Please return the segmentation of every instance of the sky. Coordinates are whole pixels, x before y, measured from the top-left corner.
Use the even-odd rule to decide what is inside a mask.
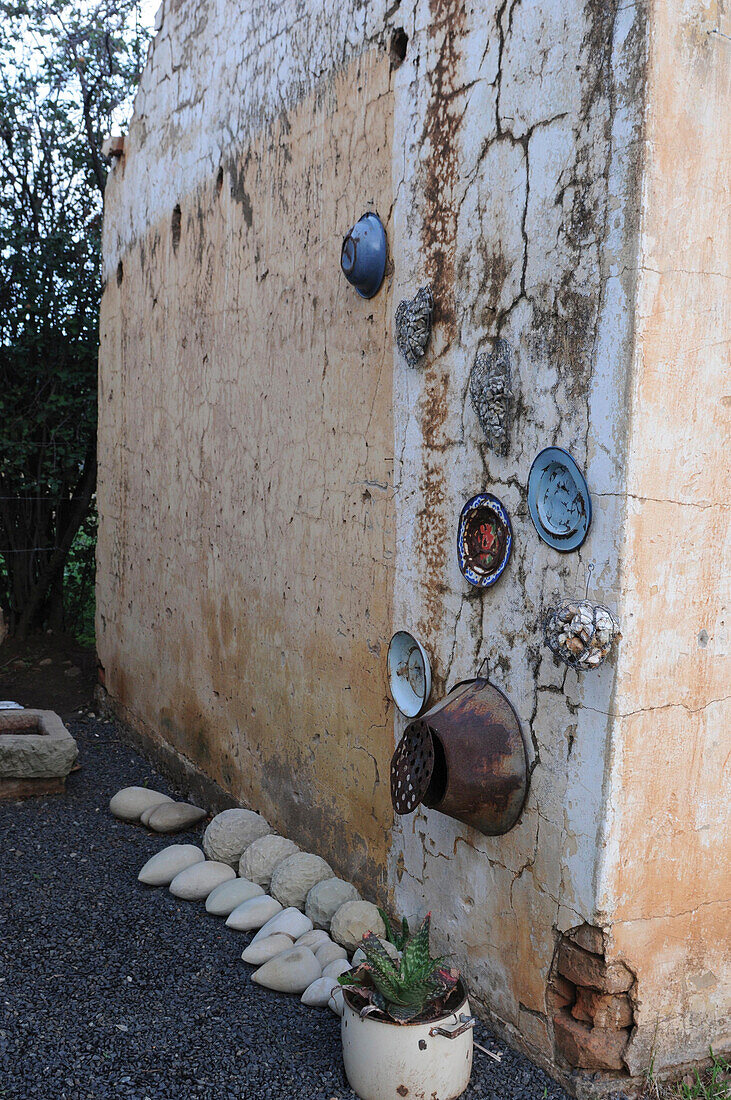
[[[161,5],[161,0],[140,0],[139,6],[140,14],[143,25],[151,31],[154,31],[155,16]],[[130,109],[130,104],[126,104],[113,114],[112,119],[112,133],[124,133],[129,123]]]
[[[155,16],[160,5],[160,0],[141,0],[140,7],[141,16],[146,26],[154,27],[154,22]]]

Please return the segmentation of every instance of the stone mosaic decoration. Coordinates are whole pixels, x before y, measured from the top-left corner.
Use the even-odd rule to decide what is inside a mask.
[[[470,378],[470,394],[473,406],[485,434],[490,449],[500,455],[507,455],[510,443],[511,384],[510,347],[505,340],[496,340],[492,351],[476,355]]]
[[[398,305],[395,316],[396,338],[397,345],[410,366],[416,366],[425,353],[431,332],[433,305],[432,288],[428,285],[419,289],[413,300],[402,300]]]
[[[621,638],[619,623],[608,608],[585,600],[566,600],[548,614],[545,629],[545,641],[549,648],[566,664],[580,672],[596,668],[608,657],[615,641]]]

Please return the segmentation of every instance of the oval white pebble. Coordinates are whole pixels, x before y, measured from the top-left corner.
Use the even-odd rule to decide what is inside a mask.
[[[260,966],[270,959],[293,947],[293,942],[290,936],[283,933],[277,933],[257,942],[252,941],[241,955],[243,961],[253,965]]]
[[[145,787],[132,786],[122,789],[113,796],[109,803],[109,810],[118,819],[131,822],[139,821],[143,811],[164,803],[168,803],[173,801],[170,797],[159,792]]]
[[[173,895],[184,900],[194,901],[205,900],[214,888],[227,880],[235,878],[235,873],[229,865],[214,861],[203,861],[189,867],[179,873],[171,882],[169,888]]]
[[[338,976],[351,970],[351,967],[347,959],[336,959],[323,967],[322,971],[323,977],[328,977],[337,978]]]
[[[317,979],[306,989],[301,998],[301,1002],[306,1005],[314,1007],[327,1007],[331,995],[339,986],[337,979],[330,977],[322,977]]]
[[[172,802],[159,805],[152,808],[152,812],[147,815],[146,826],[159,834],[181,832],[190,828],[202,821],[207,815],[206,810],[188,803]]]
[[[206,900],[206,910],[214,916],[228,917],[235,908],[254,897],[263,896],[264,892],[262,888],[256,884],[245,879],[237,878],[224,882],[213,890]]]
[[[293,907],[289,907],[279,912],[266,923],[257,933],[252,942],[280,932],[285,933],[291,937],[293,941],[305,933],[312,930],[312,922],[303,914]]]
[[[321,976],[321,968],[310,948],[293,947],[271,959],[252,974],[252,980],[258,984],[277,991],[302,994],[309,985]]]
[[[327,932],[319,929],[313,929],[306,932],[295,941],[295,946],[305,946],[310,948],[316,953],[319,946],[323,944],[332,942]]]
[[[138,881],[149,886],[168,886],[178,874],[187,868],[205,860],[204,852],[195,845],[187,844],[174,844],[163,849],[145,863],[138,875]]]
[[[226,921],[226,926],[238,931],[249,931],[260,928],[271,918],[281,911],[282,907],[276,900],[266,895],[262,895],[247,900],[232,911]]]
[[[329,940],[329,942],[321,944],[312,948],[320,964],[323,968],[337,959],[347,959],[347,953],[345,949],[339,945]]]

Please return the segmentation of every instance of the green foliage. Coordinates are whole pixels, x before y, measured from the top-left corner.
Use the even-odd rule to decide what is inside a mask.
[[[64,571],[64,626],[82,645],[93,646],[95,641],[95,561],[97,516],[96,511],[93,506],[78,531],[70,548]]]
[[[431,958],[429,950],[430,915],[428,913],[418,931],[404,942],[400,959],[396,962],[391,958],[378,938],[372,933],[367,933],[360,944],[367,960],[352,971],[340,976],[338,980],[340,984],[353,990],[365,1002],[360,1015],[366,1015],[379,1011],[397,1023],[437,1017],[441,1014],[446,1000],[456,987],[459,977],[458,970],[444,967],[444,958]]]
[[[384,923],[387,939],[398,951],[402,951],[409,937],[410,932],[408,923],[406,917],[402,918],[402,926],[400,931],[393,929],[386,911],[381,908],[377,909]]]
[[[710,1049],[711,1065],[709,1070],[704,1073],[694,1072],[692,1084],[683,1082],[674,1086],[677,1091],[673,1094],[679,1100],[729,1100],[731,1096],[731,1064],[727,1059],[717,1055]]]
[[[139,22],[138,0],[94,0],[80,5],[69,0],[0,0],[0,391],[0,607],[8,617],[11,630],[63,625],[64,610],[71,606],[78,621],[81,592],[88,591],[90,545],[96,525],[91,521],[96,477],[96,392],[99,302],[101,293],[100,234],[106,171],[100,147],[120,113],[127,113],[148,37]],[[71,584],[71,594],[64,596],[64,580]]]
[[[654,1074],[654,1058],[648,1071],[642,1096],[644,1100],[731,1100],[731,1062],[710,1049],[711,1066],[703,1072],[697,1071],[686,1076],[692,1080],[683,1079],[679,1082],[664,1084],[657,1081]]]

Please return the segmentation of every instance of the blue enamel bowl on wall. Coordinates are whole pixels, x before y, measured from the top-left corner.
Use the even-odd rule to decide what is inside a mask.
[[[485,588],[493,586],[504,572],[511,554],[513,538],[510,520],[507,511],[499,499],[487,492],[471,497],[464,506],[460,515],[457,537],[457,551],[459,568],[466,580],[477,587]]]
[[[571,455],[561,448],[549,447],[540,452],[534,461],[528,478],[528,503],[531,519],[541,539],[554,549],[563,552],[568,552],[578,549],[583,543],[588,533],[592,516],[591,500],[586,480]]]
[[[373,297],[381,287],[385,274],[387,252],[386,235],[383,226],[376,213],[365,213],[344,239],[341,254],[341,268],[347,280],[353,285],[360,296],[367,299]]]

